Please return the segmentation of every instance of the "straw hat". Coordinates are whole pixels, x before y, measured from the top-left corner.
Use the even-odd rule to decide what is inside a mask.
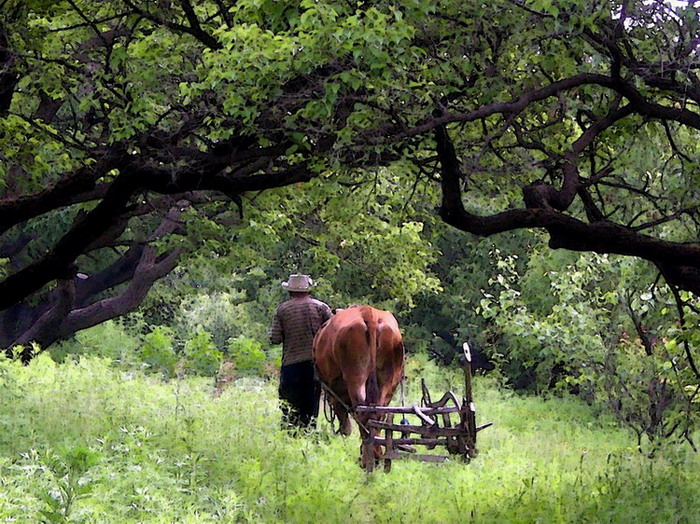
[[[316,286],[315,282],[311,279],[309,275],[297,274],[291,274],[287,282],[281,283],[282,287],[288,291],[295,292],[306,292],[310,291],[311,287]]]

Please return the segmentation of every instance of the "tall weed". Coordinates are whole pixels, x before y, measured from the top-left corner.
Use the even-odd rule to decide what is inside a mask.
[[[637,452],[634,440],[608,419],[594,417],[588,407],[575,399],[519,397],[495,387],[492,381],[477,377],[475,392],[479,422],[492,421],[496,424],[479,434],[480,455],[468,465],[456,462],[436,466],[407,461],[395,463],[392,472],[367,475],[358,467],[359,439],[356,432],[349,439],[332,435],[324,419],[317,430],[297,438],[281,430],[275,382],[251,378],[240,378],[215,399],[212,379],[195,377],[167,382],[156,376],[120,371],[101,358],[87,358],[58,365],[42,354],[27,367],[0,359],[0,519],[23,521],[59,520],[75,522],[353,522],[640,522],[693,522],[700,513],[700,460],[685,450],[670,450],[651,461]],[[410,377],[420,371],[436,394],[449,387],[461,392],[460,373],[444,375],[427,361],[409,363]],[[419,381],[413,378],[406,389],[406,402],[416,401],[420,395]]]

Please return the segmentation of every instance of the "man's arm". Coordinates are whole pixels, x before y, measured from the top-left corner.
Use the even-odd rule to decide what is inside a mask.
[[[320,314],[322,324],[329,320],[333,315],[333,313],[330,307],[326,304],[322,302],[321,301]]]
[[[274,344],[278,344],[283,342],[283,332],[282,328],[277,312],[276,312],[274,316],[272,324],[268,330],[268,334],[270,341]]]

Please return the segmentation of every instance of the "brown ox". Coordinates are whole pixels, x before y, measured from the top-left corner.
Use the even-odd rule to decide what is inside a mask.
[[[341,425],[340,432],[346,435],[350,434],[351,427],[346,406],[354,408],[360,405],[387,406],[402,378],[404,369],[404,348],[397,321],[391,313],[366,306],[352,306],[347,309],[338,311],[316,334],[313,344],[313,356],[320,380],[334,392],[330,399]],[[358,420],[364,424],[368,417],[364,415],[358,415]]]

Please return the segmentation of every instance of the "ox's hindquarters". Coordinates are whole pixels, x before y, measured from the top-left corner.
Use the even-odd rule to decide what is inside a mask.
[[[376,349],[369,339],[368,327],[362,323],[355,323],[342,330],[337,339],[334,350],[334,356],[339,367],[353,408],[358,405],[375,404],[378,400],[378,391],[376,379]]]
[[[384,406],[388,404],[403,375],[403,346],[400,332],[395,318],[390,313],[365,306],[356,306],[339,312],[319,331],[314,341],[314,357],[320,378],[332,392],[330,399],[341,423],[341,433],[349,435],[351,428],[346,407],[354,408],[360,405],[375,405]],[[359,419],[361,424],[368,419],[365,415]]]
[[[350,406],[351,402],[339,363],[335,357],[335,347],[337,342],[339,322],[343,317],[337,313],[317,334],[313,343],[313,356],[319,378],[327,387],[325,395],[338,419],[340,424],[339,432],[347,437],[351,432],[351,426],[346,406]]]
[[[332,348],[332,356],[335,366],[335,376],[331,383],[331,387],[340,400],[334,399],[334,407],[338,415],[341,425],[340,432],[346,435],[350,435],[351,427],[346,406],[354,410],[359,405],[377,404],[379,398],[374,351],[368,340],[368,331],[366,325],[362,322],[356,322],[339,329]],[[360,424],[364,423],[364,417],[358,417]]]

